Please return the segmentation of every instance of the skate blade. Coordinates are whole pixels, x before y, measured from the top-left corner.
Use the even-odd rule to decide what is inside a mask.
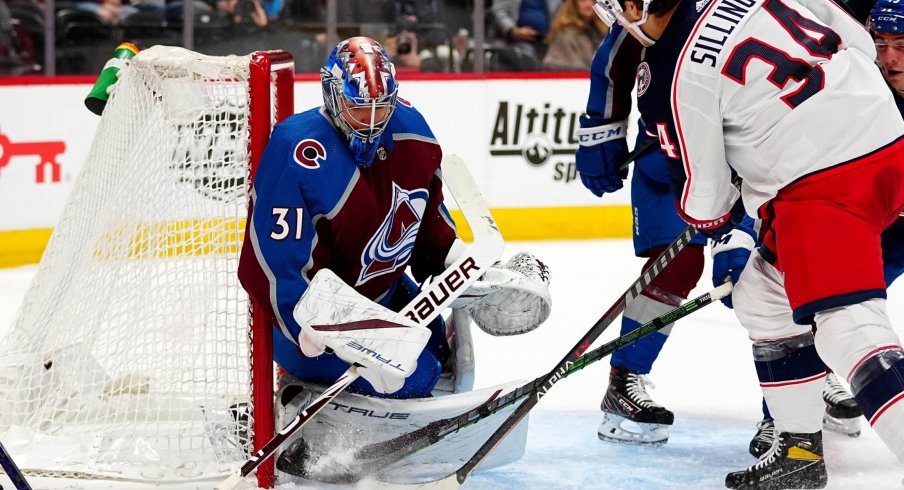
[[[823,429],[854,438],[858,437],[861,433],[859,417],[855,418],[837,418],[827,414],[824,414],[823,423]]]
[[[668,440],[669,435],[668,426],[659,424],[638,423],[617,415],[604,412],[602,421],[598,429],[598,438],[603,441],[634,445],[659,446],[664,445]]]

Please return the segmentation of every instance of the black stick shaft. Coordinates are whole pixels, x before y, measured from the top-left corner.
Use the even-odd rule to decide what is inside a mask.
[[[515,427],[564,374],[603,332],[624,310],[628,302],[637,296],[671,261],[689,242],[696,234],[696,230],[689,225],[660,255],[592,327],[584,336],[552,370],[546,374],[540,386],[532,390],[528,399],[515,410],[465,464],[456,472],[459,483],[463,483],[471,473],[509,432]]]
[[[32,488],[25,479],[24,475],[15,463],[2,443],[0,443],[0,465],[10,479],[17,490],[32,490]]]
[[[658,143],[656,138],[649,137],[646,141],[637,147],[628,155],[626,159],[619,167],[621,170],[626,168],[649,149]]]
[[[402,435],[398,438],[373,444],[363,448],[355,455],[362,460],[355,472],[357,478],[370,474],[399,460],[410,454],[440,441],[448,435],[471,425],[524,398],[542,385],[544,378],[540,377],[465,414],[452,418],[439,420],[414,432]],[[635,329],[608,342],[578,358],[560,377],[565,378],[645,336],[657,331],[730,294],[731,285],[727,284],[691,300]]]

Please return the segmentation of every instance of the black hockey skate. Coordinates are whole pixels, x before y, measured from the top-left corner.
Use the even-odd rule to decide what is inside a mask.
[[[782,489],[809,489],[824,488],[827,484],[827,474],[823,456],[822,433],[793,433],[783,432],[778,435],[778,440],[760,459],[756,464],[744,470],[727,474],[725,487],[735,489],[777,490]]]
[[[749,444],[749,453],[758,459],[770,449],[776,436],[774,422],[772,418],[765,418],[757,423],[757,431],[754,437]]]
[[[828,373],[823,391],[823,399],[826,405],[823,421],[823,428],[829,430],[853,437],[858,437],[860,433],[860,418],[862,413],[856,401],[846,389],[838,380],[834,373]]]
[[[602,440],[622,443],[648,445],[660,445],[667,442],[669,434],[667,426],[672,425],[674,421],[674,414],[670,411],[654,402],[647,393],[643,376],[622,368],[612,366],[609,385],[601,406],[603,413],[603,419],[598,429],[598,437]]]

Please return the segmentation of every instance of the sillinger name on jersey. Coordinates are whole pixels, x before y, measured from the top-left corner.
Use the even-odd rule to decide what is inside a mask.
[[[708,64],[715,69],[717,62],[717,56],[711,53],[719,54],[722,48],[736,27],[755,4],[757,0],[717,0],[715,7],[708,13],[708,17],[693,45],[690,56],[691,61],[700,64]]]

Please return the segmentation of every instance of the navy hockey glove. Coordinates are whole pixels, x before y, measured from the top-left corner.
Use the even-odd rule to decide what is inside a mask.
[[[730,278],[733,285],[737,283],[755,245],[755,232],[746,224],[742,223],[726,234],[712,242],[711,253],[713,258],[712,277],[714,286],[718,287]],[[733,308],[730,294],[721,300],[726,307]]]
[[[576,152],[576,168],[580,175],[583,185],[599,198],[605,193],[617,191],[623,187],[623,180],[627,178],[628,172],[627,168],[619,169],[620,165],[627,159],[629,153],[626,141],[627,124],[624,120],[596,127],[580,128],[575,132],[580,146]]]

